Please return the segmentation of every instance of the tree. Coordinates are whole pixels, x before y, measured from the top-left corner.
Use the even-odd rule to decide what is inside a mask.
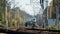
[[[0,0],[0,4],[1,2],[0,7],[0,21],[4,21],[4,0]]]
[[[0,6],[0,21],[2,21],[2,8]]]
[[[2,2],[1,1],[3,0],[0,0],[0,21],[2,21],[2,13],[1,15],[2,11],[2,7],[1,6]]]
[[[15,19],[12,19],[12,25],[15,26]]]

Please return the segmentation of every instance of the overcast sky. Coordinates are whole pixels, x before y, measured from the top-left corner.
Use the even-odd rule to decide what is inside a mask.
[[[31,15],[34,15],[33,7],[34,6],[30,5],[30,0],[15,0],[15,2],[17,5],[16,6],[20,7],[20,9],[25,11],[26,12]],[[39,14],[40,7],[39,3],[38,6],[36,5],[38,8],[39,6],[39,8],[35,10],[36,15],[38,12]],[[42,13],[41,10],[40,13]],[[48,1],[50,2],[51,0]],[[37,0],[38,1],[40,0]],[[35,1],[35,0],[34,0],[34,1]]]

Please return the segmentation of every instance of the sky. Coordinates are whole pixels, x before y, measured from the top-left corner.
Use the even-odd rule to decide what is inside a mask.
[[[40,5],[39,2],[38,2],[39,0],[33,0],[33,1],[37,1],[38,3],[33,3],[34,4],[34,9],[33,9],[33,6],[31,5],[30,0],[15,0],[15,2],[17,7],[20,7],[21,10],[24,10],[27,13],[31,15],[34,15],[34,11],[35,11],[35,14],[42,13],[42,10]],[[49,0],[49,4],[51,0]],[[34,10],[34,11],[33,11]]]

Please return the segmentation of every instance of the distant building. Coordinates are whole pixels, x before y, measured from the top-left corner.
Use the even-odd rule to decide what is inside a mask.
[[[50,19],[54,19],[55,21],[54,25],[55,24],[56,26],[59,22],[60,24],[60,0],[52,0],[52,2],[50,2],[50,6],[48,6],[47,13],[47,18]]]
[[[51,17],[52,20],[52,18],[55,19],[56,19],[56,8],[53,4],[53,0],[50,4],[50,6],[48,6],[47,12],[47,16],[50,20]]]
[[[48,6],[48,12],[47,12],[48,14],[47,15],[48,15],[48,18],[55,18],[56,19],[56,6],[60,7],[60,6],[59,6],[60,5],[59,3],[60,3],[60,2],[57,1],[60,1],[60,0],[52,0],[52,2],[50,3],[50,6]],[[58,5],[59,4],[59,5]],[[60,11],[59,11],[60,12]]]

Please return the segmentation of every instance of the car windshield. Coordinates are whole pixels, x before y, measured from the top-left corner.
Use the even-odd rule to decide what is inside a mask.
[[[5,29],[13,31],[18,31],[29,32],[27,31],[31,32],[35,32],[35,30],[33,31],[27,30],[30,29],[34,29],[39,30],[37,29],[41,30],[39,29],[44,30],[60,30],[60,0],[0,0],[0,29]],[[38,32],[39,32],[39,31],[38,30]]]

